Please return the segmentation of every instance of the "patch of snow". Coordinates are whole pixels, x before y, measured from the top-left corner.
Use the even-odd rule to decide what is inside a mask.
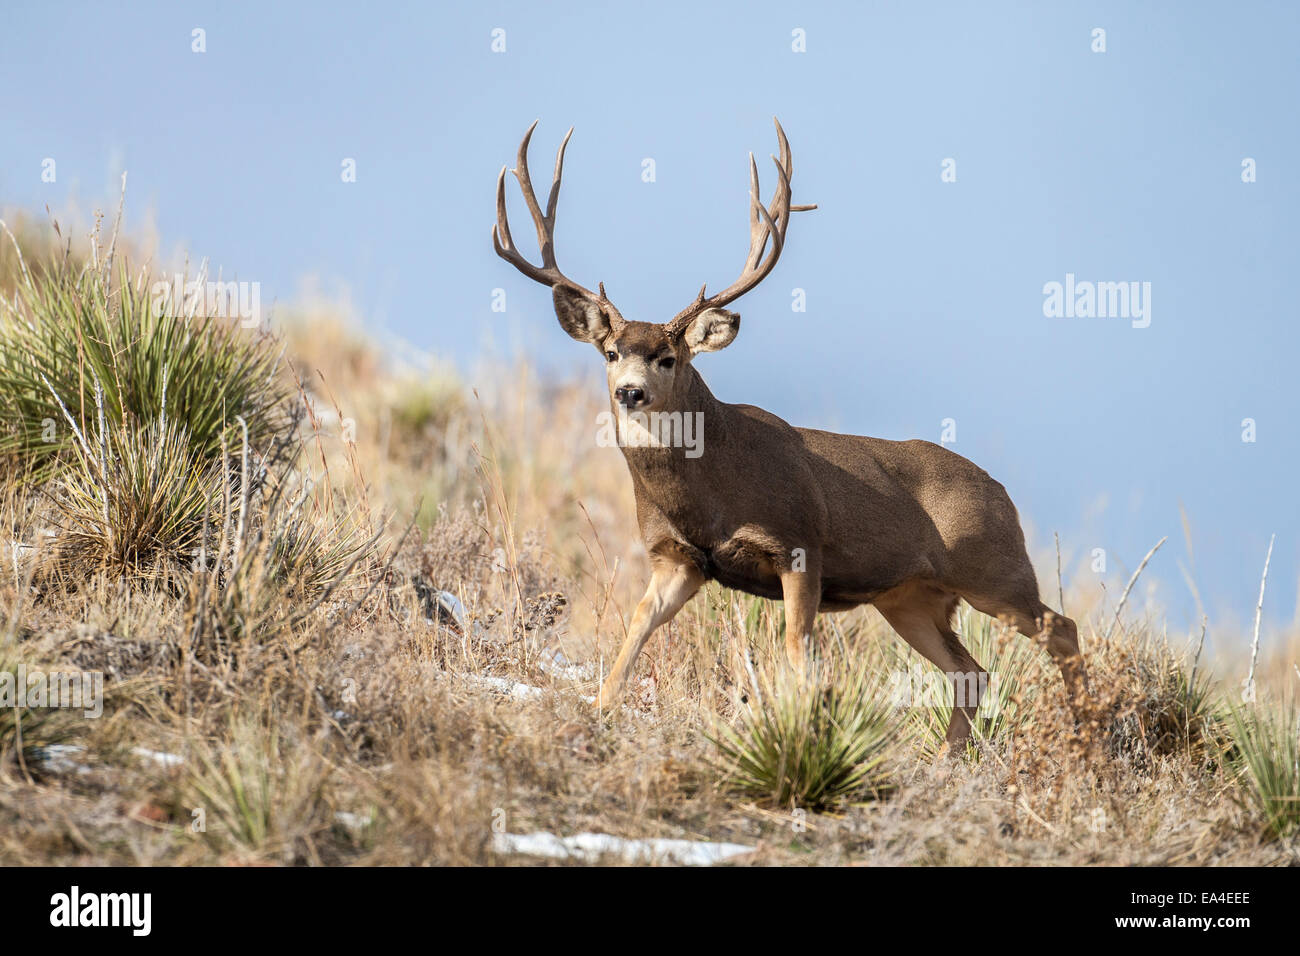
[[[131,753],[146,760],[154,763],[159,766],[169,769],[184,765],[184,758],[178,755],[153,750],[138,746],[132,748]]]
[[[85,753],[85,748],[79,745],[57,744],[51,744],[34,749],[34,756],[45,770],[55,773],[72,773],[83,774],[90,773],[92,768],[74,758]]]
[[[350,830],[355,831],[363,830],[371,825],[372,821],[370,817],[346,811],[337,811],[334,815],[334,819]]]
[[[547,691],[542,688],[505,678],[486,675],[465,674],[460,676],[467,681],[491,688],[505,694],[513,699],[535,699],[544,695]]]
[[[587,662],[579,664],[571,663],[559,648],[551,648],[543,651],[538,660],[538,668],[549,675],[573,681],[586,681],[593,680],[596,676],[596,668],[594,662]]]
[[[627,863],[643,864],[656,863],[693,866],[707,866],[755,851],[753,847],[738,844],[672,839],[627,839],[607,834],[586,832],[563,838],[547,832],[539,831],[528,834],[497,833],[493,839],[493,851],[502,854],[519,854],[594,863],[605,857],[616,857]]]
[[[551,692],[548,688],[539,687],[502,677],[467,673],[447,676],[454,676],[473,684],[490,688],[515,700],[531,700],[538,699]],[[655,719],[652,712],[640,710],[623,702],[619,708],[639,720],[648,721]],[[594,706],[597,698],[593,695],[580,694],[578,698],[585,703]],[[439,672],[445,676],[448,672]]]

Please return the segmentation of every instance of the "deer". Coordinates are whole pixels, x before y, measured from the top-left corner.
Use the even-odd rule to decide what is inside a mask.
[[[1075,715],[1088,687],[1075,621],[1043,604],[1016,509],[1004,487],[981,468],[948,448],[923,440],[896,441],[796,427],[762,408],[717,400],[694,365],[698,355],[725,349],[738,335],[740,315],[725,308],[771,275],[783,250],[792,214],[817,208],[792,204],[792,155],[785,131],[774,117],[779,149],[772,200],[763,205],[754,155],[749,156],[750,246],[738,280],[711,296],[706,286],[667,323],[627,320],[607,297],[603,281],[594,292],[567,277],[557,266],[554,225],[570,128],[557,151],[551,188],[544,211],[531,184],[527,156],[536,120],[520,142],[514,174],[536,230],[541,266],[522,256],[512,237],[506,213],[506,166],[497,178],[493,250],[526,277],[551,288],[558,325],[574,340],[592,345],[604,359],[610,405],[633,486],[637,522],[652,574],[631,618],[623,644],[594,701],[600,712],[617,703],[645,645],[708,582],[784,603],[786,656],[796,674],[806,675],[816,615],[872,604],[900,637],[953,681],[955,702],[945,736],[950,749],[969,740],[987,675],[963,644],[952,623],[961,600],[1044,646],[1059,669]],[[693,453],[643,425],[655,415],[693,416],[705,426],[703,450]]]

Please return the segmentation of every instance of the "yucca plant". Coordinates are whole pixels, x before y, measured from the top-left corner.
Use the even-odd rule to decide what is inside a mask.
[[[292,390],[278,370],[281,346],[267,331],[243,328],[238,320],[181,308],[155,294],[143,272],[133,280],[123,263],[112,282],[100,270],[55,264],[19,283],[13,302],[0,300],[0,464],[10,475],[41,483],[74,461],[77,440],[68,418],[86,435],[99,415],[112,427],[142,427],[165,416],[184,437],[191,456],[205,465],[220,460],[223,445],[234,446],[240,437],[236,419],[244,418],[253,448],[262,449],[291,425],[284,411]]]
[[[1259,814],[1266,834],[1275,838],[1285,838],[1300,829],[1300,711],[1294,698],[1290,697],[1270,704],[1229,704],[1227,722],[1231,744],[1227,751],[1228,761],[1237,774],[1245,795],[1245,802]]]
[[[204,461],[190,446],[187,433],[168,420],[145,423],[119,423],[87,438],[86,444],[78,442],[53,487],[60,514],[59,555],[64,564],[78,568],[101,567],[118,574],[167,573],[191,560],[200,543],[205,521],[219,504],[220,470],[216,464]]]
[[[886,761],[897,742],[898,728],[892,725],[888,701],[870,666],[861,659],[850,661],[838,656],[820,663],[818,676],[803,680],[785,668],[774,668],[776,675],[762,678],[750,667],[750,693],[732,724],[719,724],[709,736],[722,755],[721,769],[729,786],[784,807],[820,808],[842,802],[880,797],[891,785]]]
[[[967,649],[989,675],[973,725],[973,739],[997,742],[1013,738],[1027,728],[1034,715],[1034,703],[1048,682],[1055,679],[1055,666],[1045,672],[1046,654],[1034,642],[990,617],[963,604],[957,614],[957,628]],[[937,688],[943,699],[908,700],[905,705],[909,721],[920,734],[926,750],[936,751],[943,745],[953,704],[953,686],[948,679],[900,640],[887,642],[885,654],[895,674],[919,673],[925,680],[925,688]]]

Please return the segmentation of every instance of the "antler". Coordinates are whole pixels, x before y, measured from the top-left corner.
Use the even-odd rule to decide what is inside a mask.
[[[557,266],[554,245],[554,227],[565,152],[574,128],[569,129],[558,150],[553,178],[545,213],[541,209],[529,175],[527,153],[531,137],[539,121],[534,121],[522,139],[517,156],[517,168],[513,170],[535,225],[542,261],[540,268],[525,259],[514,245],[508,222],[505,200],[505,179],[507,168],[503,167],[498,177],[496,203],[497,221],[493,228],[493,243],[496,253],[529,278],[551,287],[562,284],[572,287],[603,308],[613,321],[621,321],[621,317],[606,297],[602,282],[599,286],[599,293],[595,293],[564,275]]]
[[[780,147],[780,158],[772,156],[779,178],[770,207],[764,207],[759,197],[758,169],[750,152],[750,248],[742,274],[732,285],[711,297],[705,297],[706,282],[694,302],[665,325],[670,334],[681,333],[696,315],[707,309],[726,305],[757,286],[773,269],[782,251],[791,213],[816,209],[816,204],[791,205],[792,158],[789,144],[779,121],[773,117]],[[763,258],[769,238],[772,243],[771,254]]]

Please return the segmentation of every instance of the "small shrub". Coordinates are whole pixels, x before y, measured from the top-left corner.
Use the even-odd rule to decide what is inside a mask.
[[[186,629],[193,652],[204,658],[241,642],[269,643],[278,636],[289,635],[328,599],[359,580],[358,564],[369,574],[378,573],[373,560],[378,531],[371,536],[366,513],[355,509],[336,515],[328,490],[305,482],[293,484],[294,471],[275,469],[265,484],[256,485],[242,502],[236,497],[230,506],[231,517],[200,554],[185,597]]]
[[[1228,757],[1244,788],[1248,803],[1262,818],[1265,833],[1274,838],[1285,838],[1300,828],[1300,713],[1293,698],[1270,705],[1230,705],[1227,721],[1232,744]]]
[[[195,454],[184,431],[171,422],[157,421],[138,426],[121,424],[89,439],[87,448],[76,443],[68,465],[56,481],[54,493],[60,517],[59,554],[62,561],[79,571],[102,568],[117,575],[167,572],[179,564],[190,562],[201,541],[204,522],[219,504],[220,470]]]
[[[194,745],[177,797],[187,816],[201,808],[204,834],[219,846],[250,854],[281,854],[293,859],[296,843],[325,827],[323,794],[329,769],[311,746],[294,746],[283,738],[279,722],[272,713],[260,716],[244,714],[232,717],[222,739],[217,742],[199,741]]]
[[[885,763],[895,742],[896,729],[891,726],[889,706],[870,668],[861,662],[827,662],[822,680],[802,680],[784,668],[777,668],[775,677],[764,680],[753,678],[751,695],[739,711],[733,726],[721,725],[709,736],[723,756],[726,781],[737,789],[781,806],[819,808],[845,801],[878,796],[890,787]]]
[[[292,392],[280,373],[280,343],[266,331],[242,328],[237,319],[190,313],[155,302],[143,273],[133,281],[123,264],[114,283],[95,270],[63,264],[44,270],[19,285],[13,301],[0,300],[0,478],[7,472],[39,483],[71,463],[77,439],[67,421],[69,413],[85,436],[99,412],[112,427],[138,428],[166,417],[184,438],[195,460],[208,464],[220,461],[223,445],[236,446],[239,440],[237,417],[247,422],[251,447],[263,450],[290,425],[284,409]]]

